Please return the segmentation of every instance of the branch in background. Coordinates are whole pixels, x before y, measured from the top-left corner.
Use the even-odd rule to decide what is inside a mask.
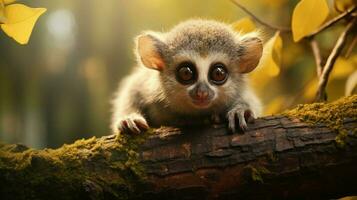
[[[326,93],[326,87],[330,73],[332,70],[336,60],[341,53],[342,50],[346,42],[347,37],[348,35],[352,30],[357,20],[356,16],[351,22],[349,22],[345,29],[341,34],[338,39],[332,51],[327,59],[326,63],[321,74],[319,81],[318,90],[316,96],[316,101],[325,101],[327,100]]]
[[[310,45],[312,49],[316,64],[317,74],[319,78],[319,82],[318,89],[315,100],[318,101],[323,101],[327,100],[325,89],[328,81],[329,75],[337,58],[340,54],[346,42],[347,35],[349,34],[353,27],[355,23],[356,19],[356,13],[353,13],[357,10],[357,6],[350,9],[328,21],[324,24],[318,29],[305,37],[306,39],[310,39]],[[342,32],[337,41],[335,45],[324,66],[323,67],[320,49],[317,42],[313,37],[323,31],[332,26],[341,20],[349,17],[353,17],[352,21],[347,25],[346,29]],[[264,21],[259,18],[238,2],[238,0],[230,0],[237,6],[250,16],[257,22],[271,29],[280,31],[285,32],[291,32],[291,28],[287,27],[282,27],[271,24]],[[357,36],[352,42],[352,43],[347,51],[346,56],[348,56],[352,50],[355,45]]]
[[[350,45],[347,50],[345,56],[345,58],[348,58],[352,52],[357,43],[357,35],[355,35],[354,38],[353,38],[351,43],[350,44]]]
[[[237,1],[239,0],[231,0],[232,4],[233,3],[241,9],[250,16],[257,22],[271,29],[276,30],[283,32],[291,32],[291,28],[287,27],[283,27],[271,24],[262,20],[255,15],[242,5]]]
[[[353,12],[357,10],[357,8],[356,6],[352,8],[339,15],[334,18],[330,20],[320,27],[315,31],[306,36],[306,38],[312,37],[316,35],[321,32],[330,27],[341,20],[342,19],[346,18],[352,14]]]
[[[311,49],[312,49],[315,60],[316,66],[317,75],[319,78],[321,74],[323,69],[322,63],[321,52],[320,54],[320,49],[317,42],[314,38],[311,38],[310,43]]]

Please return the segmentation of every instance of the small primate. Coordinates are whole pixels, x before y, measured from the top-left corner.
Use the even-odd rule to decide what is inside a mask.
[[[111,127],[114,133],[122,132],[127,133],[139,133],[146,130],[150,127],[170,126],[183,127],[204,123],[212,119],[216,122],[226,119],[229,129],[234,133],[238,124],[242,130],[246,130],[247,124],[261,114],[261,106],[260,102],[247,82],[247,74],[256,68],[262,55],[262,42],[255,32],[243,35],[235,31],[231,26],[217,21],[196,19],[182,22],[166,33],[152,32],[146,32],[136,38],[136,44],[137,66],[134,72],[122,82],[113,102],[113,114]]]

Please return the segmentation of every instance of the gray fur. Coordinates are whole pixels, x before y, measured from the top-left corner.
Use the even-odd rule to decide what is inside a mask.
[[[215,51],[223,52],[229,55],[233,59],[240,55],[242,50],[240,45],[237,45],[235,36],[236,35],[231,28],[227,25],[216,21],[206,20],[189,20],[178,25],[172,29],[165,39],[165,41],[169,47],[173,52],[178,52],[184,50],[192,50],[198,52],[202,55],[205,55],[209,52],[217,52]]]

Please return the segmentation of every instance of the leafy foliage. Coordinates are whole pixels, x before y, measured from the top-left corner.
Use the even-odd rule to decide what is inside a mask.
[[[315,30],[325,21],[329,14],[329,9],[326,0],[301,0],[296,6],[293,13],[292,20],[292,29],[294,41],[297,42]]]
[[[244,18],[243,18],[233,23],[232,26],[234,29],[243,34],[255,31],[256,29],[256,27],[254,23],[250,18],[246,17]]]
[[[334,6],[335,8],[338,12],[342,12],[348,10],[348,9],[353,7],[353,6],[357,5],[357,0],[335,0],[334,2]]]
[[[0,22],[1,28],[8,36],[13,38],[16,41],[21,44],[27,44],[28,42],[34,26],[37,20],[46,10],[45,8],[31,8],[25,5],[21,4],[9,4],[15,1],[13,0],[0,0]]]
[[[342,14],[334,12],[330,7],[327,0],[300,0],[295,6],[291,14],[291,29],[287,27],[273,25],[258,17],[240,4],[240,1],[232,0],[235,4],[248,14],[251,18],[244,18],[232,24],[238,32],[245,33],[256,31],[258,23],[269,29],[274,30],[275,34],[265,43],[263,57],[257,69],[251,73],[251,77],[253,85],[258,92],[267,95],[266,91],[281,83],[287,72],[297,70],[289,68],[283,65],[291,65],[301,59],[297,55],[301,54],[302,50],[309,53],[313,51],[315,60],[317,73],[317,77],[308,78],[300,77],[303,81],[299,90],[295,96],[277,95],[266,104],[265,109],[265,114],[273,114],[283,110],[292,106],[298,101],[309,102],[316,98],[317,101],[321,101],[319,93],[325,91],[325,86],[320,83],[325,80],[329,80],[329,85],[328,92],[334,97],[344,95],[340,91],[339,87],[331,87],[331,85],[341,81],[345,82],[349,76],[348,86],[346,82],[345,95],[352,95],[356,84],[356,76],[350,75],[357,70],[356,55],[350,55],[356,42],[357,38],[352,39],[351,44],[347,43],[341,47],[346,49],[346,56],[340,56],[341,51],[332,50],[343,40],[348,41],[350,37],[341,38],[344,32],[348,34],[345,30],[341,32],[341,25],[346,29],[356,16],[355,9],[357,5],[357,0],[338,0],[334,1],[335,9]],[[279,1],[274,3],[275,8],[281,6],[285,3]],[[331,35],[335,37],[339,33],[338,42],[330,39]],[[306,43],[310,43],[312,51],[306,51]],[[299,63],[296,67],[308,69],[309,66],[302,66]],[[328,27],[339,27],[340,29],[335,29],[331,28],[326,31]],[[265,30],[262,35],[267,35]],[[330,51],[329,56],[325,51]],[[340,21],[341,19],[342,23],[335,23]],[[348,51],[346,46],[350,46]],[[329,38],[328,41],[324,38]]]

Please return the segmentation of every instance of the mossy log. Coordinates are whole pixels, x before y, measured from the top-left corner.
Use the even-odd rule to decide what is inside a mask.
[[[357,194],[357,95],[328,104],[314,104],[303,106],[280,115],[264,117],[256,120],[245,133],[228,134],[226,127],[199,127],[189,129],[161,128],[140,136],[109,136],[79,140],[72,144],[53,149],[34,150],[22,145],[0,145],[0,199],[283,199],[287,198],[302,199],[314,198],[326,199]]]

